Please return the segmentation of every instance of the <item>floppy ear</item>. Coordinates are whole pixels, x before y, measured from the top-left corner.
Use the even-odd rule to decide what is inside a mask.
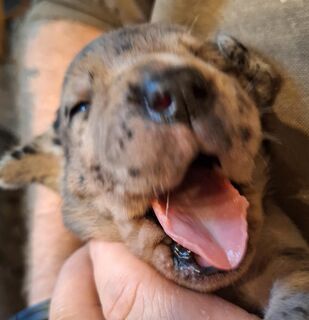
[[[224,57],[223,67],[224,71],[230,72],[234,74],[240,82],[244,89],[246,90],[256,103],[258,107],[267,107],[272,105],[276,97],[281,86],[281,78],[279,74],[271,64],[259,54],[250,49],[248,49],[234,38],[224,34],[217,35],[216,43],[219,53]]]
[[[22,146],[18,146],[4,155],[0,161],[0,187],[7,189],[15,189],[34,182],[38,182],[51,188],[56,191],[59,191],[59,185],[63,154],[61,143],[57,135],[55,128],[53,127],[43,134],[35,138],[28,144]]]

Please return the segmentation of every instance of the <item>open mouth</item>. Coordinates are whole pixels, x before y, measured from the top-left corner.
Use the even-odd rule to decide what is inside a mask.
[[[180,271],[192,271],[206,275],[230,271],[237,268],[245,255],[248,235],[246,215],[249,204],[245,197],[241,195],[239,187],[222,174],[220,168],[220,163],[217,157],[200,154],[191,164],[181,184],[175,189],[152,201],[152,206],[147,213],[148,217],[155,218],[166,234],[172,241],[171,249],[173,253],[175,267]]]

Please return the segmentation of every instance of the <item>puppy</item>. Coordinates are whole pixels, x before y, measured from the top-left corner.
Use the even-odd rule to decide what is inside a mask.
[[[156,268],[162,275],[182,286],[202,292],[214,292],[252,312],[262,315],[266,319],[309,319],[309,253],[308,246],[290,220],[267,198],[267,156],[264,141],[263,108],[272,106],[280,86],[280,77],[271,65],[256,53],[229,36],[219,35],[215,41],[203,41],[192,36],[184,29],[175,25],[149,24],[112,31],[97,39],[80,52],[70,66],[64,80],[61,103],[54,126],[46,133],[25,146],[18,147],[3,157],[1,164],[0,176],[2,188],[19,187],[31,182],[40,182],[62,192],[64,224],[84,241],[93,238],[124,242],[133,253]]]

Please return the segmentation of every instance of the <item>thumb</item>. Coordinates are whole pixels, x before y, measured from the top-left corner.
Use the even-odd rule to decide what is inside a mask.
[[[252,320],[257,318],[248,314],[243,310],[213,295],[197,293],[179,286],[167,280],[159,275],[154,269],[131,254],[123,244],[117,243],[110,243],[95,241],[90,241],[90,256],[93,264],[94,276],[95,281],[105,318],[113,320],[122,319],[199,319],[220,320],[224,319],[235,320]]]

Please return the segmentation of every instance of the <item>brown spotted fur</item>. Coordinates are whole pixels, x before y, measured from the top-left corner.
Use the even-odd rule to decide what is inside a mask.
[[[98,238],[113,241],[122,241],[138,256],[152,265],[168,278],[186,287],[203,292],[213,291],[247,309],[264,315],[265,319],[309,319],[309,257],[308,246],[294,225],[272,202],[266,195],[267,175],[267,158],[263,145],[263,128],[259,110],[271,106],[279,89],[280,79],[275,70],[255,52],[249,50],[232,38],[222,35],[215,41],[203,41],[193,37],[180,27],[154,24],[128,28],[106,34],[93,42],[82,51],[72,63],[66,75],[57,122],[51,130],[25,147],[18,148],[4,157],[1,164],[0,178],[2,187],[14,187],[34,181],[41,182],[55,188],[60,187],[63,198],[63,210],[65,225],[84,240]],[[244,193],[250,203],[248,215],[249,239],[247,254],[239,268],[230,272],[208,276],[187,275],[175,269],[168,238],[160,227],[144,217],[153,197],[178,185],[181,181],[188,167],[199,151],[217,155],[227,177],[242,185]],[[144,72],[157,72],[180,67],[189,67],[197,69],[209,83],[213,95],[206,107],[210,109],[206,117],[196,116],[191,127],[181,122],[159,124],[144,117],[140,110],[141,104],[138,89]],[[81,101],[90,103],[90,110],[70,117],[72,111]]]

